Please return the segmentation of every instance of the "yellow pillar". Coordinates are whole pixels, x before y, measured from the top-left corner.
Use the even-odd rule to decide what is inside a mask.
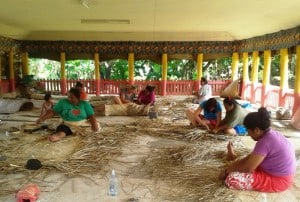
[[[10,88],[10,92],[15,92],[15,83],[14,68],[14,60],[13,52],[12,48],[9,52],[9,78]]]
[[[233,81],[237,79],[238,77],[238,69],[239,57],[238,53],[233,53],[232,58],[232,63],[231,67],[232,71],[231,80]]]
[[[248,82],[249,80],[248,68],[249,64],[248,58],[248,54],[249,53],[245,52],[243,54],[243,75],[242,79],[243,77],[243,82]]]
[[[29,75],[29,71],[28,58],[28,52],[24,52],[21,54],[22,62],[22,75],[24,76]]]
[[[295,75],[294,92],[294,101],[293,114],[299,109],[300,105],[300,46],[299,44],[296,48],[296,62]]]
[[[65,52],[61,52],[60,56],[61,68],[61,93],[62,95],[66,95],[67,93],[67,86],[66,73],[65,68],[66,56]]]
[[[97,96],[100,95],[100,68],[99,63],[100,65],[99,59],[99,55],[100,54],[96,53],[94,55],[95,72],[95,84],[96,94]]]
[[[288,89],[288,54],[288,49],[285,48],[280,50],[280,84],[279,101],[279,106],[284,107],[285,103],[284,94],[285,89]]]
[[[198,54],[197,57],[197,80],[200,81],[203,74],[203,54]]]
[[[128,65],[129,79],[129,83],[132,84],[134,83],[134,53],[129,53],[128,56]]]
[[[167,64],[168,62],[167,55],[168,54],[164,53],[162,55],[162,96],[165,96],[166,95],[166,91],[167,77],[167,68],[168,64]]]
[[[197,67],[196,65],[197,77],[195,83],[195,87],[194,91],[197,92],[199,91],[201,78],[203,74],[203,54],[201,53],[202,54],[198,54],[197,57]]]
[[[299,44],[296,48],[296,61],[295,76],[294,91],[296,94],[300,94],[300,46]]]
[[[167,80],[167,72],[168,60],[167,62],[168,58],[167,60],[167,55],[165,52],[162,56],[162,80]]]
[[[270,78],[271,62],[271,51],[269,50],[265,50],[264,53],[264,65],[263,74],[262,87],[261,102],[261,106],[265,107],[264,106],[266,105],[267,93],[267,88],[270,82]]]
[[[270,77],[271,63],[271,51],[269,50],[265,50],[264,53],[264,65],[263,74],[263,78],[262,82],[264,86],[265,86],[269,85],[270,81]]]
[[[252,64],[251,79],[252,83],[258,83],[258,68],[260,59],[258,51],[254,51],[252,54]]]
[[[2,85],[2,56],[0,53],[0,94],[4,93],[3,92]]]
[[[258,51],[254,51],[252,54],[252,63],[251,80],[252,81],[251,88],[251,94],[252,96],[250,98],[250,102],[252,103],[256,103],[256,86],[258,82],[258,68],[260,59],[259,54],[259,52]]]
[[[246,97],[246,90],[249,80],[248,67],[249,63],[248,58],[248,54],[249,53],[245,52],[243,54],[243,71],[242,82],[242,86],[241,91],[242,89],[241,95],[242,99],[245,99]],[[250,90],[249,93],[251,93]],[[250,95],[249,97],[251,97]]]

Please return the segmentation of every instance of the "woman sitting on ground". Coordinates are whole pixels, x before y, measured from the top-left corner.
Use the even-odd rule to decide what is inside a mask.
[[[186,110],[186,115],[191,124],[196,127],[197,126],[203,126],[208,130],[210,130],[216,127],[218,127],[221,120],[222,110],[221,105],[215,98],[211,98],[207,100],[200,103],[198,108],[195,111],[191,109]],[[202,111],[204,111],[203,115],[202,116]]]
[[[264,192],[280,192],[289,188],[293,182],[296,169],[296,161],[294,148],[287,138],[277,131],[273,130],[270,126],[271,124],[269,112],[265,108],[261,108],[256,112],[252,112],[247,115],[244,120],[244,124],[248,131],[248,133],[256,143],[253,151],[245,157],[232,163],[224,170],[220,174],[220,179],[225,180],[225,184],[231,189],[244,190],[252,190]],[[228,142],[228,153],[227,160],[235,160],[237,156],[234,151],[232,143]]]
[[[57,141],[66,136],[71,135],[75,132],[71,130],[71,126],[79,126],[84,124],[84,122],[88,120],[90,124],[93,131],[96,132],[100,130],[100,125],[97,121],[94,115],[94,111],[89,102],[80,99],[80,90],[76,88],[71,88],[68,94],[68,98],[62,99],[54,106],[52,110],[48,110],[46,114],[40,117],[36,122],[39,124],[47,119],[52,118],[55,114],[59,114],[64,121],[56,128],[55,134],[51,135],[49,138],[50,141]]]
[[[137,87],[133,85],[129,86],[123,87],[120,89],[120,94],[114,98],[114,103],[117,104],[133,103],[135,101],[136,97],[136,91]]]
[[[236,135],[237,133],[236,129],[239,128],[239,130],[243,129],[244,131],[243,121],[245,117],[248,113],[245,109],[241,107],[235,99],[228,97],[227,97],[223,100],[223,104],[225,108],[226,112],[225,117],[221,122],[219,126],[214,128],[212,132],[217,133],[221,131],[224,131],[225,134]]]
[[[137,104],[149,105],[153,105],[155,101],[155,95],[154,91],[155,87],[153,86],[147,85],[145,89],[140,92],[137,99]]]

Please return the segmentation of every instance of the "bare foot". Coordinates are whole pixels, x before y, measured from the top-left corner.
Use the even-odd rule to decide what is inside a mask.
[[[234,151],[233,144],[231,141],[229,141],[227,147],[228,152],[226,160],[227,159],[229,161],[235,160],[237,157],[237,156]]]

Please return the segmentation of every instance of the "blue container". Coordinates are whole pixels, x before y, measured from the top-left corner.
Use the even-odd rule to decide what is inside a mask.
[[[247,129],[242,125],[238,125],[234,127],[234,128],[238,135],[247,135]]]

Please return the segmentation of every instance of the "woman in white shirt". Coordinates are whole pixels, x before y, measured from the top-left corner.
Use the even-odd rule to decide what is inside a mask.
[[[196,104],[202,103],[201,102],[209,99],[212,95],[212,89],[210,85],[208,83],[207,79],[203,77],[201,79],[201,88],[200,88],[196,98],[194,101],[195,105]]]

